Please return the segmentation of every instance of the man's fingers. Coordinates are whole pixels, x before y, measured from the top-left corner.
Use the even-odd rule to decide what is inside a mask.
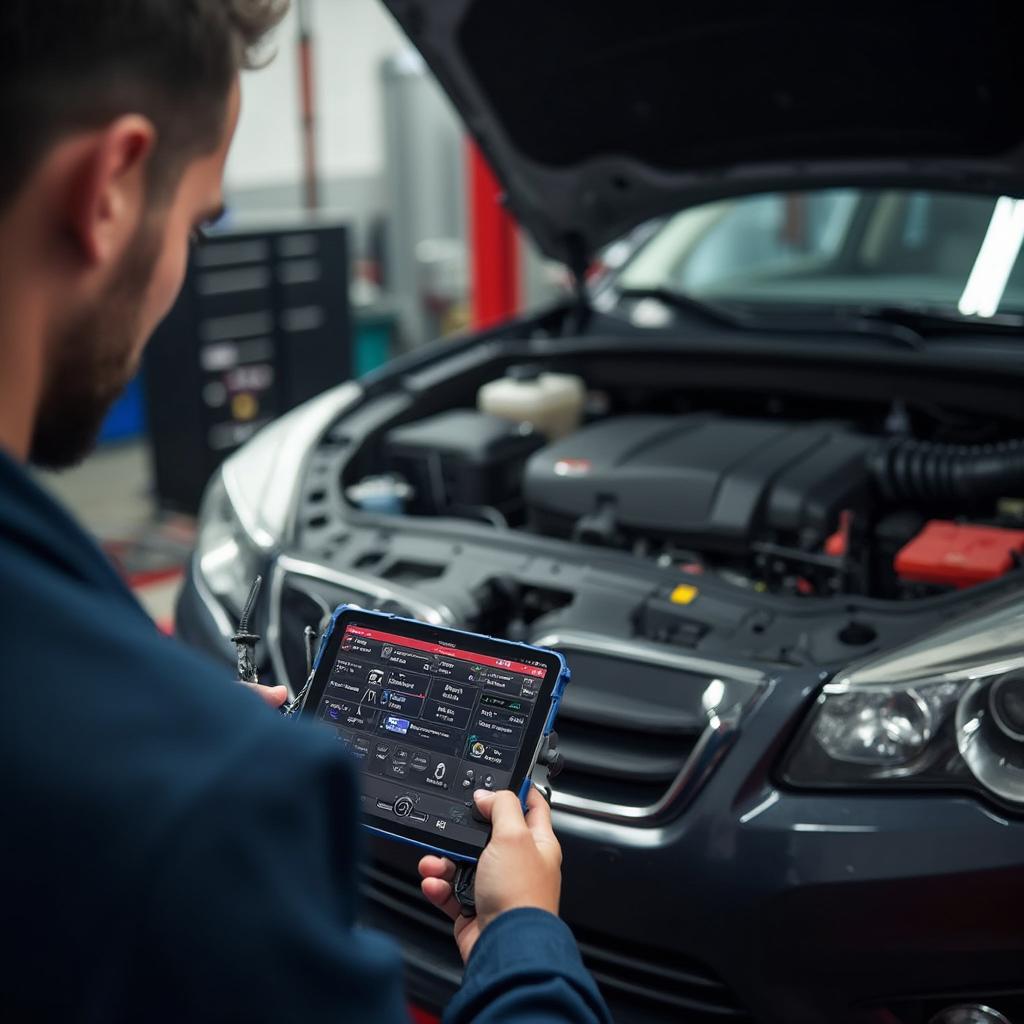
[[[496,793],[492,791],[483,789],[476,789],[473,794],[473,798],[477,808],[486,819],[491,820],[493,803]]]
[[[497,839],[504,837],[511,837],[521,833],[525,830],[525,822],[521,805],[517,795],[508,789],[493,794],[486,809],[482,806],[480,798],[475,793],[474,796],[483,814],[490,817],[493,837]]]
[[[421,882],[421,889],[428,900],[436,906],[441,907],[447,902],[452,895],[452,887],[450,883],[441,879],[435,878],[424,878]]]
[[[462,908],[455,896],[455,892],[450,881],[425,874],[423,880],[420,884],[423,894],[439,910],[443,911],[453,921],[458,921],[462,915]],[[443,860],[439,857],[424,857],[423,860],[433,860],[450,866],[455,872],[455,865],[449,860]],[[424,873],[423,861],[420,861],[420,874]]]
[[[288,693],[287,688],[283,685],[265,686],[260,684],[250,683],[244,683],[242,684],[254,692],[272,708],[277,709],[286,701]]]
[[[421,877],[425,879],[429,878],[440,879],[450,883],[454,878],[456,868],[454,863],[446,858],[429,855],[421,858],[418,867]]]
[[[553,830],[550,806],[537,788],[531,784],[526,803],[526,824],[536,840],[556,841]]]
[[[460,907],[453,893],[452,885],[448,882],[437,878],[423,878],[421,885],[421,890],[428,901],[447,915],[452,921],[456,921],[460,915]]]

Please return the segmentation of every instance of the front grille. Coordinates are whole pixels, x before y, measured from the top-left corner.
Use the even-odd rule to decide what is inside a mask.
[[[612,1010],[616,1020],[622,1022],[632,1019],[647,1021],[712,1021],[747,1022],[751,1018],[739,1005],[728,986],[697,961],[633,943],[624,944],[610,936],[578,931],[577,938],[584,961],[610,1004],[629,1007],[629,1012]]]
[[[583,958],[597,982],[618,1024],[667,1024],[684,1020],[689,1024],[748,1024],[750,1018],[736,1000],[728,986],[698,961],[661,950],[624,942],[609,935],[574,928]],[[447,981],[450,993],[457,985],[462,974],[449,922],[427,905],[414,881],[390,868],[377,864],[364,870],[363,894],[365,902],[364,923],[390,934],[402,945],[408,964]]]
[[[653,732],[646,723],[636,721],[630,713],[629,696],[624,692],[619,699],[620,717],[616,726],[595,721],[587,700],[588,677],[577,668],[578,658],[573,658],[573,666],[580,683],[571,684],[562,703],[556,725],[566,766],[554,784],[557,792],[592,800],[635,807],[650,806],[662,798],[672,782],[682,770],[698,739],[705,722],[684,722],[665,732]]]
[[[460,983],[462,970],[461,961],[452,939],[452,923],[427,903],[418,886],[410,876],[379,864],[363,868],[362,891],[365,903],[362,919],[364,923],[390,934],[416,961],[418,953],[433,962],[437,971],[454,987]]]
[[[667,666],[605,655],[562,645],[573,672],[555,724],[566,766],[554,785],[557,795],[640,809],[656,804],[683,770],[708,722],[700,700],[710,681],[709,677]]]

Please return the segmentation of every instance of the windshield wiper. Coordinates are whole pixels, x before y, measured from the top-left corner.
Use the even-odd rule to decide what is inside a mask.
[[[953,307],[889,306],[870,307],[859,306],[849,310],[859,316],[904,325],[914,330],[921,336],[970,333],[1001,334],[1024,334],[1024,316],[1016,314],[997,314],[990,317],[965,316]]]
[[[674,310],[693,315],[718,325],[756,333],[790,334],[843,334],[874,338],[906,349],[923,350],[923,334],[910,325],[881,316],[874,310],[870,314],[845,309],[832,313],[815,310],[806,312],[789,307],[779,310],[758,307],[757,311],[737,306],[726,306],[697,299],[669,289],[658,287],[631,287],[614,290],[617,298],[631,300],[653,299]]]
[[[626,288],[614,288],[614,294],[618,300],[638,300],[652,299],[671,309],[691,314],[724,326],[738,326],[737,319],[733,312],[711,302],[695,299],[685,294],[662,287],[630,287]]]

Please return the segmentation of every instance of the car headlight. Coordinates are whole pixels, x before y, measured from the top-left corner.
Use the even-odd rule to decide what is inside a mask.
[[[1004,800],[1024,804],[1024,672],[1014,671],[1000,676],[991,682],[977,681],[968,688],[958,704],[956,714],[956,734],[959,751],[974,776],[986,787]]]
[[[831,758],[839,762],[876,767],[884,773],[886,769],[899,767],[913,761],[923,753],[931,739],[949,698],[948,687],[940,686],[872,693],[841,692],[830,695],[833,699],[823,701],[813,729],[814,739]]]
[[[847,672],[824,687],[783,763],[783,780],[799,787],[896,788],[967,788],[1024,810],[1024,648],[1020,641],[1024,610],[1006,606]]]

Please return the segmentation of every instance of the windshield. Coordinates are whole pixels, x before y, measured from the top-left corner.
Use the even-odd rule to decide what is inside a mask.
[[[928,309],[972,317],[1024,312],[1024,261],[1018,259],[1024,232],[1024,200],[926,191],[846,189],[824,189],[813,191],[763,194],[719,201],[686,210],[666,220],[637,250],[613,281],[613,291],[664,291],[717,303],[793,307],[847,306]]]

